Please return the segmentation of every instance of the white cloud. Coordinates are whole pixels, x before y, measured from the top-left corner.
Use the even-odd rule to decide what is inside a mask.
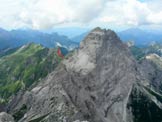
[[[162,24],[162,11],[161,11],[157,13],[153,13],[153,11],[147,18],[148,22],[152,23],[153,24],[158,24],[156,25],[160,24],[158,25]]]
[[[99,21],[107,23],[110,23],[116,21],[116,18],[112,16],[104,16],[100,18],[99,17]]]
[[[116,25],[123,25],[138,26],[142,25],[157,24],[162,24],[162,9],[160,5],[162,5],[162,1],[158,0],[155,0],[154,3],[151,1],[139,2],[141,1],[135,0],[117,0],[113,2],[108,2],[106,8],[104,12],[99,20],[106,23],[110,23],[110,22],[115,24]],[[105,19],[106,18],[108,19]]]
[[[138,0],[29,0],[14,0],[16,1],[10,0],[0,0],[0,17],[1,21],[0,26],[3,27],[10,28],[29,27],[37,29],[44,29],[51,28],[57,25],[64,25],[68,24],[72,25],[76,24],[83,24],[89,27],[93,22],[93,25],[99,26],[100,23],[107,25],[111,24],[112,25],[117,26],[121,25],[128,26],[126,25],[133,26],[148,25],[150,24],[155,25],[162,24],[162,7],[161,9],[162,1],[160,0],[145,0],[143,3]]]
[[[136,25],[134,26],[140,25],[146,23],[146,17],[150,14],[150,10],[148,8],[146,3],[142,3],[136,0],[119,0],[121,1],[116,0],[118,1],[108,3],[106,8],[104,14],[103,13],[104,17],[103,17],[104,19],[106,14],[107,17],[110,17],[114,19],[111,21],[119,25]],[[110,21],[109,19],[108,22]]]
[[[18,14],[21,21],[25,25],[31,26],[32,28],[41,29],[49,28],[54,26],[55,25],[66,23],[76,23],[74,22],[81,23],[87,23],[91,21],[99,15],[101,15],[100,14],[104,8],[105,0],[91,0],[85,1],[67,0],[31,0],[29,4],[27,1],[23,4],[23,10]]]

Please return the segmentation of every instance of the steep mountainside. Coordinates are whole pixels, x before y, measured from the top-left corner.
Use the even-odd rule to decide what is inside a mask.
[[[161,94],[162,94],[162,74],[161,76],[162,72],[162,57],[158,56],[160,55],[154,54],[148,54],[150,55],[146,55],[144,59],[140,62],[143,66],[143,69],[146,74],[146,78],[147,76],[149,80],[150,78],[151,86],[152,87],[158,92]]]
[[[31,44],[25,45],[18,49],[13,51],[9,51],[9,54],[0,58],[0,103],[2,103],[7,102],[10,96],[16,93],[20,90],[29,88],[32,84],[37,82],[39,81],[52,71],[53,71],[62,59],[62,58],[57,55],[57,49],[52,49],[44,48],[43,46],[32,43]]]
[[[126,45],[122,43],[116,34],[110,30],[103,30],[99,28],[95,28],[89,33],[80,45],[80,48],[68,56],[47,78],[41,82],[35,87],[33,89],[21,92],[11,101],[6,110],[14,117],[16,121],[23,122],[63,122],[61,121],[74,122],[86,121],[93,122],[161,122],[162,120],[161,113],[162,115],[162,97],[160,93],[151,87],[150,87],[152,83],[148,76],[148,72],[144,73],[143,65],[138,64],[134,58]]]

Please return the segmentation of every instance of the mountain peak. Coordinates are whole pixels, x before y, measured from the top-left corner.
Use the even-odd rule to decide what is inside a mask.
[[[109,29],[108,30],[104,29],[99,28],[101,27],[97,27],[93,29],[86,37],[81,43],[80,46],[81,49],[89,49],[89,51],[94,52],[96,51],[93,49],[96,49],[102,46],[102,43],[107,41],[115,46],[115,45],[119,45],[118,44],[123,46],[123,44],[120,40],[115,32]]]
[[[129,51],[125,49],[124,45],[117,36],[114,31],[101,29],[99,28],[94,28],[82,42],[79,49],[75,51],[68,57],[63,60],[62,64],[59,70],[54,73],[51,77],[53,79],[49,79],[50,83],[54,83],[56,85],[54,82],[57,81],[61,84],[63,88],[65,93],[70,96],[70,99],[74,105],[75,105],[87,120],[87,116],[89,116],[91,120],[90,122],[118,122],[116,121],[111,121],[111,116],[115,120],[122,120],[126,122],[126,118],[124,113],[127,113],[126,105],[128,100],[129,94],[132,88],[132,84],[138,79],[135,68],[136,67],[136,63],[129,53]],[[55,85],[48,85],[50,90]],[[48,91],[52,94],[56,92]],[[42,105],[40,104],[38,99],[38,105]]]
[[[98,58],[102,57],[103,54],[104,56],[104,51],[110,51],[110,49],[112,49],[116,54],[122,52],[127,54],[126,47],[120,40],[117,36],[115,32],[111,30],[102,29],[98,27],[94,29],[93,29],[81,43],[80,46],[79,50],[77,50],[75,54],[68,60],[64,61],[67,68],[75,70],[77,72],[81,72],[82,74],[86,74],[93,70],[96,66],[96,65]],[[110,53],[112,52],[108,52]]]
[[[111,35],[115,35],[117,34],[113,31],[109,29],[102,29],[99,27],[97,27],[93,29],[92,30],[90,33],[91,35],[91,33],[95,34],[99,34],[103,35],[104,34]]]
[[[99,27],[97,27],[91,30],[94,31],[101,31],[104,30]]]

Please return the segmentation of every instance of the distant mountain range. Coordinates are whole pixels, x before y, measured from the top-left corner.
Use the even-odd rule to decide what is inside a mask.
[[[145,46],[145,45],[149,45],[156,42],[157,43],[162,43],[162,33],[158,31],[151,31],[143,30],[136,28],[132,28],[127,30],[119,32],[118,31],[118,36],[122,39],[120,40],[126,41],[130,41],[130,40],[135,42],[136,45]]]
[[[55,28],[44,32],[48,33],[55,32],[61,35],[64,35],[70,38],[73,38],[83,33],[89,32],[91,29],[87,28],[75,27],[63,27],[59,28]]]
[[[52,47],[56,47],[57,45],[69,48],[70,50],[78,45],[76,42],[74,42],[67,37],[62,35],[60,35],[56,33],[52,33],[50,34],[42,32],[35,30],[13,30],[9,31],[2,29],[0,29],[0,49],[13,48],[21,46],[28,43],[35,42],[33,43],[41,44],[46,47],[50,48]]]
[[[82,41],[88,34],[88,32],[84,32],[86,33],[83,33],[72,38],[71,39],[76,42],[78,43]]]
[[[19,30],[14,30],[8,31],[1,28],[0,29],[0,50],[5,49],[19,47],[25,44],[33,42],[38,44],[42,44],[44,46],[49,48],[59,46],[65,47],[69,49],[72,49],[78,46],[78,45],[85,37],[88,34],[89,30],[84,28],[63,28],[51,30],[51,32],[44,32],[36,30],[32,30],[28,29],[24,30],[17,29]],[[162,33],[159,31],[144,30],[136,28],[131,28],[126,30],[118,32],[117,33],[121,40],[125,42],[129,41],[133,41],[136,46],[147,46],[156,43],[162,43]],[[65,35],[60,35],[63,34]]]

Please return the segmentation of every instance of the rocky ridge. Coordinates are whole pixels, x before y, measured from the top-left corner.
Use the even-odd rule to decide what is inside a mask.
[[[34,88],[30,90],[19,93],[10,103],[8,107],[8,112],[13,115],[16,121],[23,122],[43,121],[52,122],[63,122],[61,121],[69,122],[78,121],[101,122],[141,122],[145,121],[150,122],[157,121],[155,122],[160,122],[162,119],[159,115],[161,114],[162,103],[160,94],[156,92],[150,88],[150,80],[146,75],[143,70],[139,65],[131,54],[127,46],[121,42],[117,35],[111,30],[95,28],[86,37],[81,44],[79,49],[75,51],[63,61],[57,69],[53,72],[42,82]],[[145,111],[142,110],[149,110],[149,114]]]

